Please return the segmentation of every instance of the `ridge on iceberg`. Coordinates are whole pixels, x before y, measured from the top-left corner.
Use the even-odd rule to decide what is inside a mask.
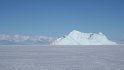
[[[74,30],[67,35],[68,36],[64,36],[60,38],[59,38],[52,43],[52,45],[117,45],[117,43],[115,42],[113,42],[106,37],[102,32],[96,33],[85,33],[75,30]]]

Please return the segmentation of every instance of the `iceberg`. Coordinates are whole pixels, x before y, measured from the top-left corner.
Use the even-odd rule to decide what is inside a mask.
[[[117,45],[117,43],[110,40],[101,32],[97,33],[85,33],[75,30],[74,30],[67,35],[57,39],[58,40],[53,41],[52,44],[53,45]]]

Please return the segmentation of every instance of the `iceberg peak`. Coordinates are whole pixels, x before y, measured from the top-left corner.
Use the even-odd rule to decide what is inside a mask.
[[[59,38],[52,43],[54,45],[115,45],[118,43],[114,42],[113,42],[106,37],[102,32],[96,33],[85,33],[75,30],[73,30],[73,31],[69,33],[69,34],[64,37]]]
[[[101,32],[100,32],[97,34],[103,35],[105,35]]]
[[[68,34],[71,34],[69,35],[77,34],[81,34],[81,32],[76,30],[74,30]]]

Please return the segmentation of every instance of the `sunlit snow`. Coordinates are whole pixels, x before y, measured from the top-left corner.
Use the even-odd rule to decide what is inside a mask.
[[[98,33],[86,33],[80,32],[76,30],[74,30],[71,32],[66,36],[60,38],[56,40],[51,44],[54,45],[115,45],[118,43],[110,41],[104,34],[100,32]]]

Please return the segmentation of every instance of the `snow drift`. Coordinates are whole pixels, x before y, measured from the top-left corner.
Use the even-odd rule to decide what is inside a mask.
[[[68,36],[62,36],[64,37],[59,38],[52,43],[52,45],[115,45],[118,43],[114,42],[113,42],[107,38],[104,34],[100,32],[98,33],[86,33],[80,32],[76,30],[74,30],[67,35]]]

